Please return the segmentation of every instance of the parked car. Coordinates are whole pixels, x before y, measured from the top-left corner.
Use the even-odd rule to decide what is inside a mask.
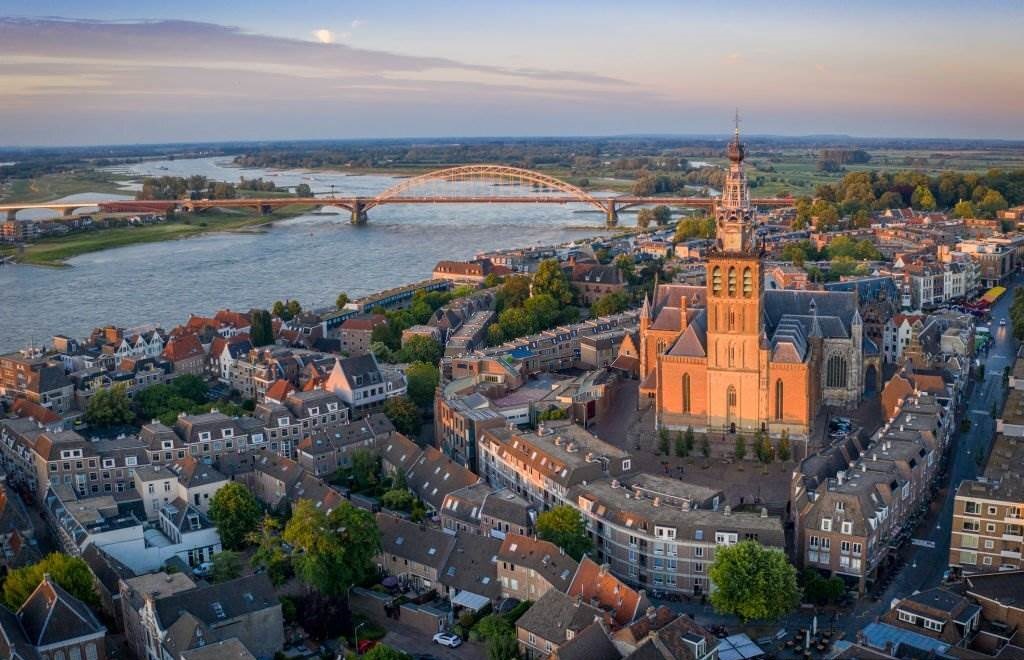
[[[365,639],[359,641],[357,648],[358,655],[362,655],[366,653],[373,648],[378,645],[379,642],[377,640]]]
[[[203,562],[192,569],[193,574],[198,577],[207,577],[211,575],[213,570],[213,562]]]
[[[462,644],[462,640],[459,635],[453,633],[439,632],[433,636],[433,642],[450,648],[456,648]]]

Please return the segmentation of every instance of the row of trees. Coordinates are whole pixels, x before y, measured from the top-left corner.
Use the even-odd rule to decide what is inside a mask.
[[[1010,313],[1014,337],[1019,341],[1024,341],[1024,288],[1016,287],[1014,290],[1013,300],[1011,304]]]
[[[892,208],[904,208],[909,206],[921,211],[951,209],[955,217],[972,217],[993,218],[999,211],[1024,202],[1024,169],[1010,170],[992,169],[983,174],[956,172],[945,172],[933,177],[921,172],[888,172],[866,171],[848,173],[838,184],[823,184],[816,189],[814,198],[801,198],[796,201],[797,212],[796,227],[804,227],[814,222],[820,231],[836,226],[840,217],[850,216],[856,226],[866,226],[870,221],[870,213]]]

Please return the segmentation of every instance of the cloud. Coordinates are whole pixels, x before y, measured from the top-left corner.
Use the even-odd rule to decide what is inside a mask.
[[[355,30],[365,25],[366,21],[359,19],[352,20],[350,25],[352,30]]]
[[[334,42],[334,35],[330,30],[323,28],[312,31],[312,33],[315,39],[320,43],[326,44],[330,44]]]

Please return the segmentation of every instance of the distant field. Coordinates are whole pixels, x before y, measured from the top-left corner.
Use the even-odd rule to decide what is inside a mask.
[[[45,175],[30,179],[14,179],[0,191],[0,203],[38,203],[50,201],[71,195],[90,192],[116,194],[126,194],[125,190],[119,187],[118,183],[124,181],[124,177],[97,170],[84,170],[74,172]]]
[[[200,215],[188,217],[189,223],[181,221],[152,225],[92,231],[45,239],[29,245],[17,257],[17,261],[36,265],[57,266],[63,265],[68,259],[83,254],[118,247],[183,238],[219,231],[238,231],[255,228],[266,223],[291,217],[303,211],[305,207],[285,207],[268,216],[247,213],[208,212]]]

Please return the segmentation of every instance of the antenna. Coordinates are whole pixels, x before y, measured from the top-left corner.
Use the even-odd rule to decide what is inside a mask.
[[[738,110],[738,106],[735,110],[735,134],[738,138],[739,135],[740,117]]]

